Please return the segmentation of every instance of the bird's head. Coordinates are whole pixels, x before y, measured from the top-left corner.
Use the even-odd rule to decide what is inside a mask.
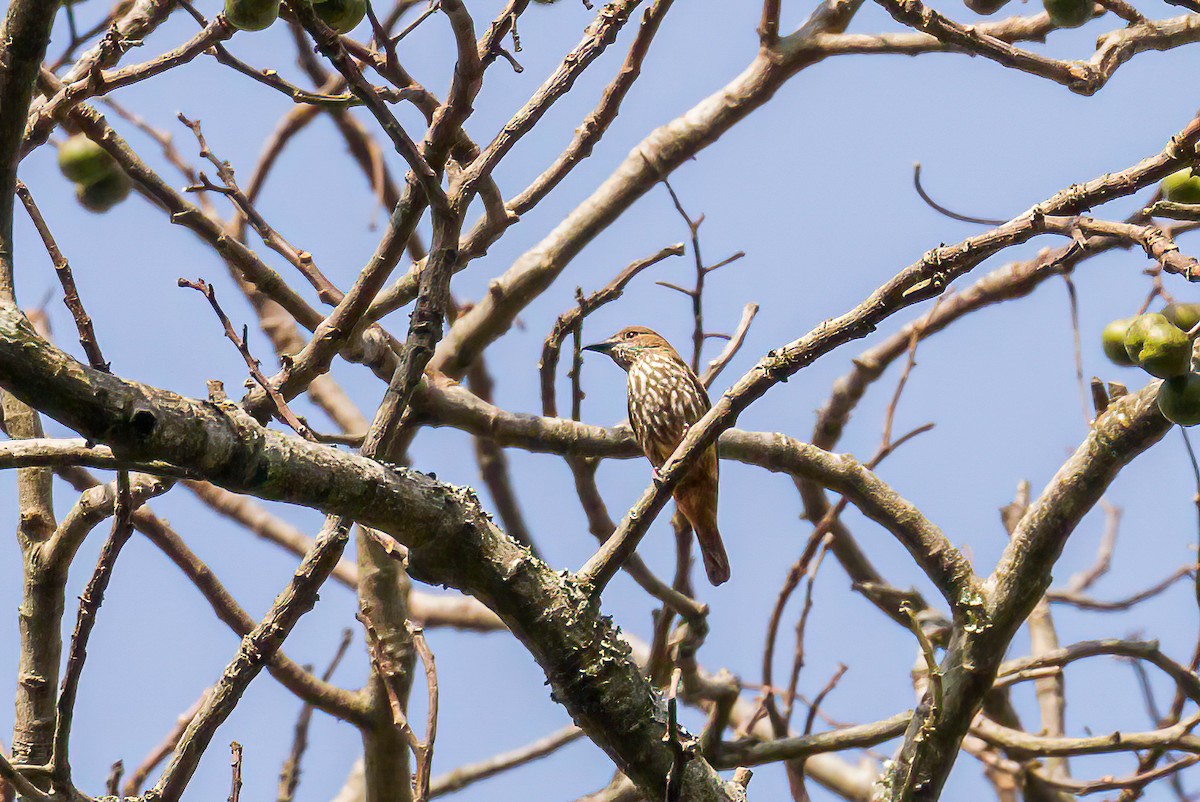
[[[586,346],[582,349],[607,355],[623,368],[627,370],[643,355],[656,352],[674,354],[674,349],[665,339],[651,329],[641,326],[629,326],[621,330],[606,340]]]

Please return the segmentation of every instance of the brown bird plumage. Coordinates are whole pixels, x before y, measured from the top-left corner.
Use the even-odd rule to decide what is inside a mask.
[[[702,383],[688,365],[664,338],[646,327],[632,326],[623,329],[606,341],[585,347],[609,356],[628,373],[628,410],[630,423],[640,447],[656,469],[662,466],[682,440],[689,426],[703,416],[711,405]],[[696,534],[708,578],[713,585],[720,585],[730,578],[729,561],[717,526],[717,511],[719,462],[716,444],[700,455],[674,490],[674,500]]]

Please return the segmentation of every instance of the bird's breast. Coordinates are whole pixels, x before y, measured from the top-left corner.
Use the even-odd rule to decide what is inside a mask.
[[[631,426],[642,450],[654,464],[661,465],[682,439],[689,425],[702,417],[707,406],[687,365],[678,360],[655,354],[638,359],[630,368],[628,382],[628,406]]]

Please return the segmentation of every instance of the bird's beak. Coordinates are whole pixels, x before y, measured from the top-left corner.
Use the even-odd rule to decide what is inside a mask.
[[[591,344],[583,347],[582,350],[595,352],[607,355],[611,354],[613,347],[613,343],[609,341],[602,342]]]

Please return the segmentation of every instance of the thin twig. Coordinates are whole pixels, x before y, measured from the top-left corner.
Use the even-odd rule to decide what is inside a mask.
[[[216,299],[214,288],[202,279],[193,282],[180,277],[177,282],[178,286],[190,288],[199,292],[205,296],[222,324],[227,338],[234,344],[247,366],[254,381],[267,392],[275,408],[276,416],[304,438],[315,442],[316,438],[312,431],[291,411],[283,397],[272,385],[269,380],[260,370],[260,363],[253,356],[247,344],[248,333],[246,327],[240,337]]]
[[[922,184],[921,179],[922,166],[920,162],[915,162],[913,166],[913,182],[915,190],[923,201],[930,207],[944,216],[958,221],[975,224],[991,226],[998,226],[1004,224],[1005,220],[989,218],[985,218],[963,215],[950,210],[938,203],[927,193]]]
[[[439,5],[438,0],[430,0],[428,7],[423,11],[408,25],[397,34],[393,36],[389,39],[393,47],[409,35],[427,19],[439,10]]]
[[[4,755],[0,752],[0,778],[10,784],[20,796],[33,802],[50,802],[52,797],[40,789],[15,768]]]
[[[805,636],[808,621],[813,605],[813,592],[816,578],[832,539],[832,535],[827,532],[821,540],[821,547],[807,572],[805,594],[796,628],[796,642],[782,718],[785,726],[779,729],[783,731],[790,722],[796,697],[800,674],[805,664]],[[810,708],[810,714],[816,712]]]
[[[772,48],[778,43],[779,31],[781,7],[781,0],[764,0],[760,23],[758,31],[762,48]]]
[[[910,629],[917,638],[921,654],[925,660],[929,683],[930,703],[923,727],[929,728],[933,726],[943,706],[943,689],[941,672],[935,655],[934,648],[917,617],[910,606],[905,605],[901,608],[909,618]]]
[[[329,516],[283,592],[278,595],[266,615],[243,639],[237,653],[226,667],[210,694],[180,740],[172,760],[150,792],[165,802],[178,802],[217,729],[233,711],[249,684],[274,657],[303,614],[315,605],[320,587],[328,578],[337,564],[348,540],[348,524],[336,516]]]
[[[1063,273],[1062,275],[1067,291],[1069,310],[1069,318],[1072,332],[1073,352],[1076,379],[1084,421],[1090,423],[1093,418],[1089,414],[1089,404],[1090,396],[1087,382],[1084,377],[1082,350],[1079,319],[1079,307],[1078,294],[1070,273]]]
[[[819,711],[824,700],[836,687],[848,669],[846,665],[840,663],[830,679],[813,700],[809,707],[809,711],[806,718],[803,734],[807,736],[811,734]]]
[[[96,567],[81,597],[76,623],[69,647],[65,673],[58,701],[55,725],[52,769],[55,782],[58,787],[68,787],[71,775],[69,757],[70,734],[79,683],[86,658],[88,642],[118,557],[133,532],[131,520],[133,509],[128,471],[118,471],[112,531],[100,554]]]
[[[691,361],[692,371],[699,373],[702,348],[706,340],[719,335],[711,334],[705,331],[703,313],[703,298],[707,274],[746,256],[741,250],[714,265],[706,266],[703,259],[699,235],[699,229],[705,218],[703,214],[693,219],[685,210],[680,199],[668,180],[664,177],[661,181],[667,190],[678,213],[688,227],[691,241],[695,267],[695,276],[694,287],[687,289],[663,280],[655,283],[681,293],[690,298],[693,312],[693,345]]]
[[[80,343],[92,367],[108,372],[110,365],[104,358],[97,340],[90,316],[86,313],[76,287],[71,269],[66,258],[59,248],[45,220],[27,187],[21,182],[16,183],[16,193],[25,207],[52,261],[55,271],[64,292],[64,302],[71,313],[77,329]]]
[[[242,765],[243,749],[241,744],[237,741],[233,741],[230,746],[231,750],[231,789],[228,798],[228,802],[239,802],[243,783],[242,776]]]
[[[165,759],[173,752],[190,723],[206,700],[210,692],[207,688],[200,696],[186,711],[179,715],[173,727],[162,741],[151,750],[126,780],[122,793],[126,797],[138,796],[147,777]]]
[[[197,176],[197,183],[184,189],[188,192],[211,192],[227,196],[267,246],[285,258],[313,287],[322,301],[328,304],[338,304],[344,295],[318,268],[309,252],[294,247],[269,225],[250,199],[240,188],[231,165],[217,156],[209,146],[199,121],[191,120],[182,114],[177,114],[177,118],[192,132],[197,141],[201,157],[212,163],[224,187],[213,184],[202,171]]]
[[[291,749],[281,769],[278,789],[277,802],[292,802],[300,777],[300,767],[308,742],[308,731],[315,708],[307,701],[302,707],[296,721]],[[322,676],[322,681],[329,682],[352,642],[352,630],[347,628],[343,632],[341,640],[326,670]]]
[[[747,303],[743,309],[742,316],[737,327],[720,354],[710,362],[701,378],[702,383],[707,390],[715,380],[742,347],[750,326],[759,310],[759,305],[755,303]]]
[[[1046,596],[1049,601],[1068,605],[1080,609],[1101,612],[1110,612],[1128,609],[1163,593],[1181,579],[1195,577],[1196,565],[1184,565],[1174,571],[1168,576],[1145,589],[1120,599],[1109,601],[1099,600],[1080,592],[1076,592],[1069,589],[1058,591],[1052,590],[1047,592]]]
[[[1105,514],[1105,524],[1097,551],[1096,561],[1086,569],[1072,576],[1068,581],[1066,591],[1073,593],[1081,593],[1087,590],[1100,578],[1107,573],[1110,567],[1116,540],[1119,532],[1122,509],[1112,504],[1105,499],[1101,499],[1100,504]]]
[[[450,772],[434,778],[430,784],[430,797],[434,798],[460,790],[474,783],[548,755],[583,736],[583,731],[575,725],[571,724],[556,732],[518,749],[497,755],[481,762],[462,766]]]
[[[681,802],[684,770],[688,762],[695,756],[694,743],[685,742],[678,721],[678,693],[682,676],[681,669],[675,668],[672,674],[667,693],[668,727],[663,739],[673,754],[672,764],[666,779],[665,796],[666,802]]]
[[[124,772],[124,765],[122,760],[119,759],[111,765],[110,770],[105,782],[106,792],[109,796],[116,797],[120,795],[120,788],[121,782]]]
[[[413,802],[426,802],[430,797],[430,787],[434,746],[436,738],[439,707],[439,688],[434,657],[427,643],[422,629],[406,621],[406,626],[413,640],[413,644],[422,663],[426,677],[428,700],[427,722],[425,739],[414,747],[417,769],[414,779],[415,793]]]

